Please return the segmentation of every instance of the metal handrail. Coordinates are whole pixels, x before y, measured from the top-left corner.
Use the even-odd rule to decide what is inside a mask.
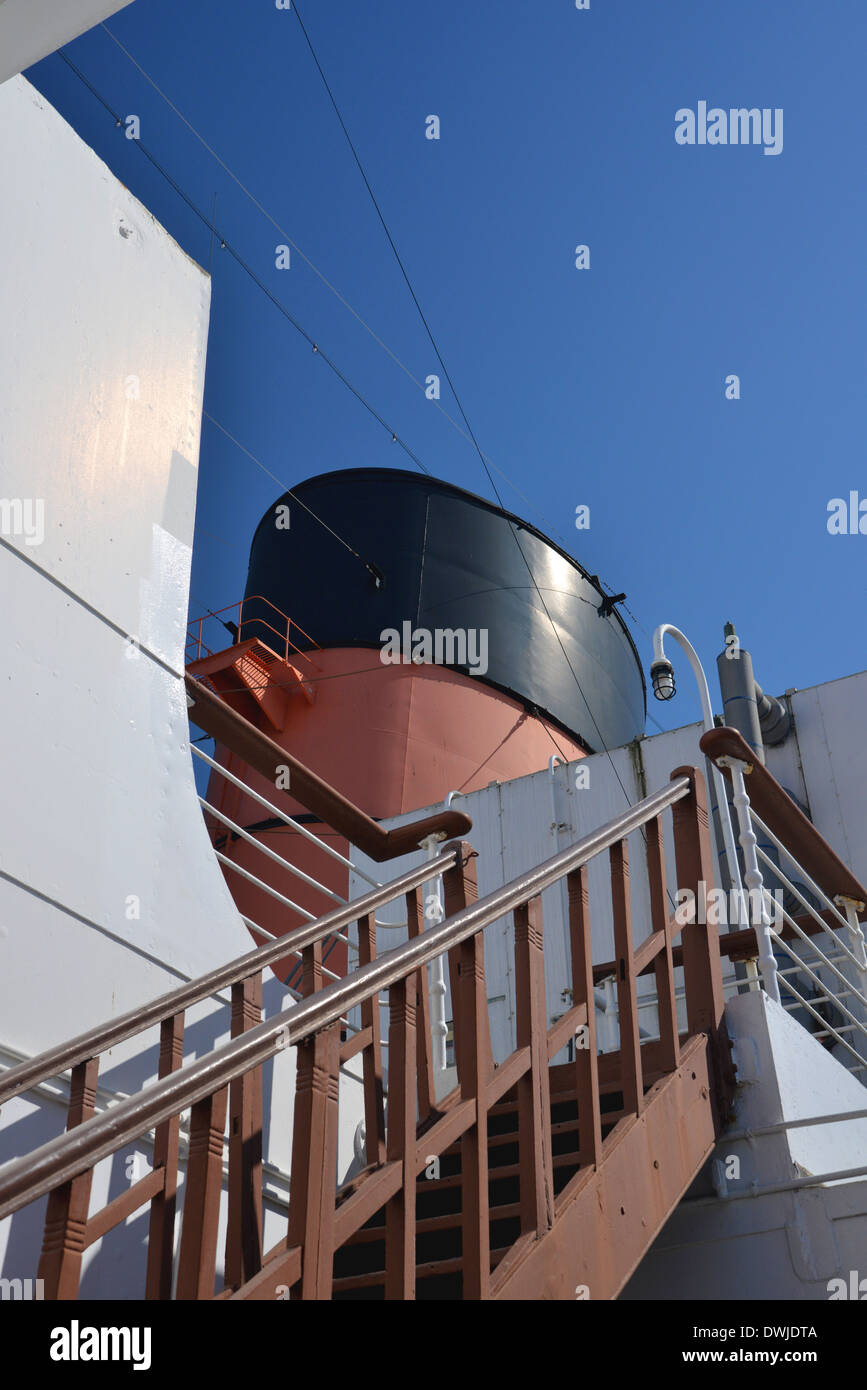
[[[794,950],[788,941],[779,940],[779,945],[796,964],[797,971],[806,975],[823,990],[831,988],[814,971],[810,966],[818,964],[819,968],[825,967],[833,972],[842,982],[850,987],[846,994],[854,994],[859,1003],[867,1005],[867,1000],[831,962],[827,956],[808,937],[803,937],[804,941],[813,947],[819,962],[808,961]],[[837,1006],[851,1021],[854,1026],[867,1036],[867,1030],[862,1022],[842,1003],[837,995],[832,993],[831,998]],[[793,925],[793,919],[784,912],[784,917]],[[829,1027],[826,1020],[822,1020]]]
[[[252,950],[228,963],[143,1005],[52,1048],[0,1075],[0,1105],[31,1087],[107,1050],[224,989],[249,977],[288,955],[340,930],[453,866],[456,860],[456,849],[446,849],[436,860],[427,862],[346,905],[335,909],[311,923]]]
[[[799,881],[821,902],[825,903],[825,910],[832,920],[826,922],[800,891],[798,887],[789,880],[785,880],[791,891],[824,932],[837,932],[841,928],[851,933],[852,925],[823,890],[814,882],[805,868],[794,857],[785,845],[779,840],[751,807],[750,813],[753,823],[790,864],[801,877]],[[775,876],[783,880],[785,876],[779,864],[775,863],[761,847],[757,844],[757,854],[770,869]],[[854,964],[861,964],[838,937],[838,943],[851,957]]]
[[[374,887],[384,886],[379,880],[370,876],[351,860],[337,851],[325,841],[311,832],[288,813],[277,807],[191,743],[192,753],[209,765],[217,773],[233,783],[247,796],[251,797],[271,811],[273,816],[294,833],[299,833],[359,877]],[[249,827],[245,828],[230,819],[204,798],[198,797],[200,804],[207,813],[212,814],[240,837],[264,851],[266,855],[315,888],[321,889],[326,895],[341,903],[349,901],[308,875],[289,860],[277,855],[251,834]],[[407,927],[407,922],[405,918],[393,923],[376,920],[377,929],[396,930]],[[314,914],[306,913],[310,920],[314,920]],[[230,866],[235,862],[227,859]]]
[[[245,795],[250,797],[270,811],[274,817],[282,821],[288,827],[319,847],[322,851],[363,878],[374,887],[382,886],[379,880],[373,878],[354,864],[351,859],[343,855],[286,812],[277,807],[257,791],[197,747],[191,743],[191,752],[215,771],[242,791]],[[212,806],[208,802],[208,809],[213,810]]]
[[[317,650],[322,651],[321,645],[314,640],[297,622],[287,615],[263,595],[245,595],[239,604],[239,638],[241,633],[244,621],[243,616],[243,608],[246,603],[257,602],[262,602],[266,604],[282,617],[286,619],[287,625],[287,642],[292,628],[295,627]],[[303,655],[298,647],[290,641],[289,643],[296,652]],[[247,618],[247,622],[263,621],[257,618]]]
[[[860,1066],[849,1068],[852,1072],[863,1069],[864,1065],[860,1056],[841,1035],[842,1030],[835,1029],[812,1006],[817,1000],[809,1001],[803,997],[790,981],[784,980],[784,986],[797,1002],[796,1007],[802,1008],[808,1012],[820,1023],[824,1025],[822,1034],[835,1037],[837,1045],[841,1045],[855,1057]],[[819,1037],[817,1032],[813,1037]],[[852,1025],[847,1025],[848,1029]]]
[[[289,648],[315,668],[315,663],[290,639],[293,626],[318,651],[322,650],[321,646],[296,622],[263,595],[247,595],[238,601],[217,610],[210,610],[205,614],[189,621],[187,629],[188,635],[187,648],[194,644],[197,648],[196,659],[200,658],[203,650],[210,656],[214,654],[202,639],[202,625],[210,618],[221,621],[221,614],[237,611],[238,617],[236,646],[243,642],[243,622],[256,623],[274,633],[284,647],[284,660],[289,661]],[[268,605],[287,625],[284,633],[262,618],[257,617],[244,619],[243,613],[244,605],[253,602],[260,602]],[[197,627],[197,635],[192,631]]]
[[[708,731],[700,738],[700,747],[712,762],[728,756],[745,765],[745,774],[748,781],[750,805],[787,848],[788,852],[800,866],[808,872],[830,900],[839,895],[861,903],[860,916],[867,910],[867,891],[764,765],[759,762],[755,753],[736,730],[725,726]]]
[[[867,975],[864,964],[841,937],[841,928],[864,944],[858,915],[867,905],[867,892],[776,780],[758,760],[743,738],[734,730],[727,728],[712,730],[700,740],[701,747],[720,767],[730,770],[742,831],[748,882],[755,879],[762,890],[764,903],[770,902],[770,893],[763,884],[759,861],[795,897],[816,925],[803,928],[784,908],[781,914],[789,932],[815,953],[809,959],[770,925],[766,912],[754,929],[765,989],[778,1001],[781,984],[803,1009],[823,1026],[823,1035],[830,1036],[856,1060],[855,1070],[865,1070],[865,1059],[840,1033],[855,1032],[867,1039],[867,1027],[842,999],[867,1010],[867,994],[862,992]],[[808,977],[851,1023],[838,1029],[816,1011],[820,999],[807,1000],[788,977],[792,973]],[[847,958],[860,974],[861,990],[814,940],[816,926],[834,942],[841,966]],[[756,827],[825,912],[824,918],[782,867],[757,843]],[[794,963],[794,970],[780,971],[772,950],[782,950]],[[844,988],[833,988],[816,971],[829,971]],[[836,907],[834,899],[847,901],[848,921]]]
[[[275,852],[245,829],[200,796],[198,800],[201,807],[224,825],[236,836],[260,851],[269,859],[336,902],[345,904],[347,900]],[[261,880],[257,880],[261,886],[297,911],[314,921],[316,914],[310,913],[290,901],[265,884]],[[232,867],[237,867],[232,860],[218,853],[218,859]]]
[[[547,889],[690,794],[690,777],[681,777],[551,858],[461,910],[445,922],[374,959],[351,976],[329,985],[273,1018],[255,1026],[218,1049],[144,1088],[140,1093],[0,1168],[0,1219],[82,1173],[132,1140],[268,1060],[278,1050],[295,1045],[336,1021],[354,1007],[401,980]],[[443,869],[443,856],[415,871],[416,883]],[[259,951],[277,954],[286,938]],[[460,846],[452,845],[445,850],[453,861]],[[325,919],[303,930],[315,935]],[[349,908],[330,914],[332,919],[352,912]]]
[[[802,905],[819,926],[821,933],[830,936],[843,954],[859,970],[864,969],[856,954],[852,952],[838,934],[840,930],[851,931],[851,927],[837,911],[833,904],[824,892],[809,881],[809,875],[792,859],[795,870],[803,872],[808,881],[807,885],[839,924],[826,922],[804,896],[798,888],[764,850],[757,846],[757,855],[771,872]],[[823,954],[793,918],[783,910],[782,914],[796,935],[816,950],[818,954]],[[762,829],[766,829],[758,817],[753,815],[752,820]],[[826,960],[831,963],[830,957],[825,956]]]
[[[472,827],[472,820],[462,812],[448,810],[387,830],[341,794],[201,683],[188,674],[185,678],[190,720],[274,784],[277,768],[287,768],[292,797],[376,862],[392,859],[419,849],[422,840],[433,834],[442,839],[464,836]]]

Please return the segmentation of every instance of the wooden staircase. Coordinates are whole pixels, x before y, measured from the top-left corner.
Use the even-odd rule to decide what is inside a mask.
[[[674,1078],[649,1075],[646,1081],[644,1126],[650,1125],[656,1147],[648,1160],[656,1190],[634,1221],[638,1187],[630,1181],[613,1194],[613,1207],[605,1212],[604,1165],[615,1162],[620,1146],[631,1147],[629,1133],[642,1127],[630,1125],[616,1073],[620,1054],[607,1054],[603,1071],[612,1078],[599,1085],[603,1163],[597,1168],[582,1165],[580,1125],[572,1065],[551,1067],[550,1128],[555,1219],[552,1233],[569,1214],[582,1231],[571,1252],[558,1245],[523,1274],[503,1263],[522,1237],[520,1105],[516,1087],[491,1109],[488,1119],[488,1175],[491,1296],[503,1298],[547,1296],[561,1298],[612,1298],[618,1293],[679,1199],[697,1175],[713,1148],[715,1137],[709,1100],[705,1042],[699,1038],[692,1047],[683,1046],[683,1065]],[[417,1178],[415,1202],[417,1300],[461,1300],[463,1296],[462,1265],[462,1181],[461,1144],[457,1141]],[[380,1301],[385,1299],[386,1207],[381,1207],[335,1255],[332,1299]],[[587,1243],[587,1216],[599,1210],[611,1241]],[[514,1289],[540,1277],[535,1265],[549,1265],[538,1293],[516,1294]],[[688,1151],[671,1159],[672,1109],[677,1147]],[[357,1179],[338,1194],[338,1205],[356,1190]],[[662,1128],[657,1123],[657,1110],[666,1116]]]
[[[728,1113],[733,1081],[725,1032],[718,935],[699,923],[678,924],[669,912],[662,818],[671,814],[678,885],[713,882],[703,781],[696,769],[679,768],[665,787],[573,846],[479,900],[471,845],[454,840],[436,858],[230,964],[0,1076],[0,1103],[69,1068],[72,1074],[67,1133],[0,1169],[0,1219],[49,1194],[40,1276],[48,1299],[77,1296],[84,1250],[144,1206],[151,1208],[144,1289],[151,1298],[251,1300],[298,1299],[608,1299],[616,1296],[711,1152]],[[270,1250],[263,1249],[263,1067],[286,1047],[295,1049],[296,1073],[288,1231]],[[492,1061],[484,961],[484,929],[511,913],[514,921],[516,1048],[497,1066]],[[159,1079],[101,1114],[94,1113],[100,1055],[157,1024],[160,1028]],[[568,890],[572,1004],[549,1028],[545,994],[542,893],[562,881]],[[444,955],[449,963],[458,1087],[444,1099],[435,1098],[427,979],[429,963]],[[361,1070],[368,1165],[342,1188],[336,1187],[341,1068],[354,1059]],[[95,1212],[89,1211],[94,1167],[154,1130],[154,1170]],[[232,992],[232,1040],[183,1065],[184,1011],[229,986]],[[608,853],[616,959],[592,962],[587,864]],[[261,1020],[261,981],[271,962],[294,948],[303,957],[303,1000],[273,1018]],[[639,830],[646,855],[651,908],[650,933],[634,946],[626,839]],[[597,1054],[594,981],[616,976],[621,1050]],[[356,923],[361,965],[350,976],[324,986],[321,943]],[[402,899],[408,916],[409,940],[378,957],[375,924],[379,908]],[[660,1036],[642,1040],[638,1025],[638,979],[654,975]],[[425,884],[442,876],[446,919],[430,929],[424,914]],[[179,1116],[191,1112],[182,1219],[178,1214]],[[388,1000],[387,1125],[380,1013],[384,993]],[[682,967],[687,1027],[678,1030],[674,969]],[[224,1272],[217,1288],[218,1231],[227,1217]],[[361,1029],[348,1034],[345,1021],[359,1010]],[[573,1061],[553,1065],[571,1043]],[[409,830],[418,839],[429,827],[424,820]],[[318,797],[328,792],[306,774]],[[221,1166],[227,1141],[228,1185]]]
[[[245,1300],[596,1300],[616,1297],[711,1154],[727,1123],[734,1081],[723,1014],[720,953],[753,961],[759,953],[756,927],[727,934],[670,914],[663,831],[670,816],[677,885],[694,893],[713,881],[703,778],[695,768],[677,768],[664,787],[579,842],[478,900],[472,847],[460,838],[444,845],[438,856],[282,937],[0,1074],[0,1106],[69,1071],[67,1131],[0,1167],[0,1221],[48,1196],[39,1276],[48,1299],[77,1297],[84,1251],[143,1208],[150,1208],[143,1287],[146,1298]],[[427,839],[466,834],[472,822],[450,809],[389,830],[378,825],[192,677],[187,681],[193,719],[264,777],[282,760],[291,764],[293,796],[379,863],[416,851]],[[293,1049],[296,1071],[288,1230],[269,1250],[263,1244],[263,1070],[283,1048]],[[840,895],[864,913],[865,890],[765,769],[753,766],[750,789],[763,818],[831,903]],[[492,1061],[484,960],[484,930],[511,915],[514,925],[515,1047],[497,1066]],[[559,883],[567,889],[572,1006],[549,1027],[545,989],[542,894]],[[159,1027],[159,1079],[95,1114],[101,1059]],[[444,1099],[434,1094],[427,966],[448,957],[458,1086]],[[367,1162],[343,1187],[336,1184],[342,1072],[352,1061],[361,1073]],[[185,1063],[183,1049],[186,1012],[231,989],[231,1040]],[[152,1130],[153,1170],[91,1211],[95,1166],[122,1156]],[[593,962],[588,864],[607,854],[615,959]],[[289,953],[301,955],[303,998],[289,1009],[262,1021],[262,974]],[[322,942],[355,927],[361,965],[346,978],[324,985]],[[619,1051],[597,1053],[595,985],[616,980]],[[645,857],[651,918],[634,942],[627,843]],[[375,914],[393,902],[405,906],[410,939],[379,957]],[[732,730],[715,729],[702,738],[703,751],[748,765],[750,751]],[[654,976],[658,1037],[643,1038],[638,1026],[638,978]],[[828,912],[792,920],[776,934],[780,943],[835,927]],[[427,885],[443,879],[446,920],[430,928],[423,912]],[[179,1201],[179,1124],[184,1111],[191,1115],[181,1211]],[[383,1067],[382,998],[388,1001],[388,1069]],[[218,1272],[218,1233],[225,1224],[225,1259]],[[678,1023],[674,971],[686,1014]],[[838,928],[856,929],[835,911]]]

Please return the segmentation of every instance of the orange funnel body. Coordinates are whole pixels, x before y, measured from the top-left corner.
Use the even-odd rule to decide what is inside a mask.
[[[271,738],[373,818],[382,819],[443,802],[450,791],[468,792],[545,768],[554,753],[570,761],[586,755],[578,741],[524,708],[518,701],[462,673],[433,665],[383,664],[378,649],[338,648],[316,652],[317,675],[304,675],[314,699],[310,704],[295,687],[284,700],[285,718],[282,729],[274,729],[261,713],[256,719]],[[267,809],[215,772],[211,775],[207,800],[263,844],[344,899],[348,890],[348,868],[283,824],[272,825]],[[317,917],[335,905],[334,900],[277,865],[214,818],[210,821],[215,846],[230,862],[261,879],[307,912]],[[231,867],[224,866],[228,883],[240,913],[277,937],[309,920],[266,893]],[[348,858],[347,841],[307,814],[303,806],[220,748],[215,759],[273,804],[294,817]],[[337,943],[325,963],[339,975],[345,967],[345,945]],[[279,978],[297,978],[297,957],[277,967]],[[239,698],[227,693],[229,704]]]
[[[441,806],[451,791],[465,793],[545,769],[553,754],[571,761],[591,751],[621,746],[644,733],[645,690],[639,657],[613,596],[564,549],[517,516],[448,483],[395,470],[361,468],[326,474],[299,484],[264,514],[251,543],[247,593],[228,626],[236,645],[202,655],[201,622],[190,671],[294,758],[375,820]],[[291,827],[215,773],[209,789],[210,802],[261,843],[302,870],[342,900],[348,895],[349,868],[303,837],[305,825],[345,856],[347,843],[291,798],[284,786],[236,766],[237,776],[296,821]],[[329,893],[305,883],[212,817],[211,830],[241,914],[275,936],[284,934],[336,905]],[[326,967],[339,975],[345,967],[345,943],[329,943]],[[238,871],[259,877],[283,897],[277,900]],[[297,972],[297,959],[277,972]]]

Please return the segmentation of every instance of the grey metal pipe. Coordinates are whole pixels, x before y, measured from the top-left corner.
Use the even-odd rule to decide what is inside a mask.
[[[764,745],[773,746],[783,742],[790,732],[792,723],[788,710],[781,700],[766,695],[755,679],[751,654],[739,644],[734,623],[725,624],[726,647],[716,658],[723,701],[724,723],[738,731],[753,750],[760,761],[765,762]]]
[[[726,647],[717,657],[717,665],[723,704],[723,723],[739,732],[761,762],[765,762],[762,733],[756,694],[756,685],[750,653],[738,644],[734,624],[728,622],[725,626]],[[731,638],[735,638],[735,645],[730,645]]]
[[[774,746],[783,742],[791,730],[792,722],[788,709],[778,698],[767,696],[757,682],[754,683],[759,721],[764,742],[770,746]]]

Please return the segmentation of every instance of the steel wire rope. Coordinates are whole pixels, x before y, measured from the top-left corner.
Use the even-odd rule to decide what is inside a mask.
[[[293,6],[295,15],[365,186],[425,331],[450,389],[470,439],[479,457],[500,508],[506,510],[500,493],[448,369],[391,233],[313,45],[296,2]],[[546,604],[514,525],[509,521],[509,529],[514,538],[523,562],[577,688],[614,773],[628,806],[633,805],[567,652],[553,618]]]
[[[329,290],[362,326],[419,390],[426,393],[426,386],[376,332],[363,317],[299,246],[292,237],[163,90],[129,50],[103,22],[100,26],[141,75],[250,201],[275,228]],[[569,546],[564,537],[532,501],[490,457],[485,456],[489,465],[540,519],[550,533],[558,538],[568,551]],[[372,198],[373,194],[318,60],[296,5],[295,12],[310,50],[330,97]],[[431,402],[450,424],[468,443],[478,445],[437,399]],[[632,621],[650,636],[625,602],[621,604]],[[599,583],[612,594],[614,588],[601,578]],[[387,227],[380,213],[380,218],[391,241]]]

